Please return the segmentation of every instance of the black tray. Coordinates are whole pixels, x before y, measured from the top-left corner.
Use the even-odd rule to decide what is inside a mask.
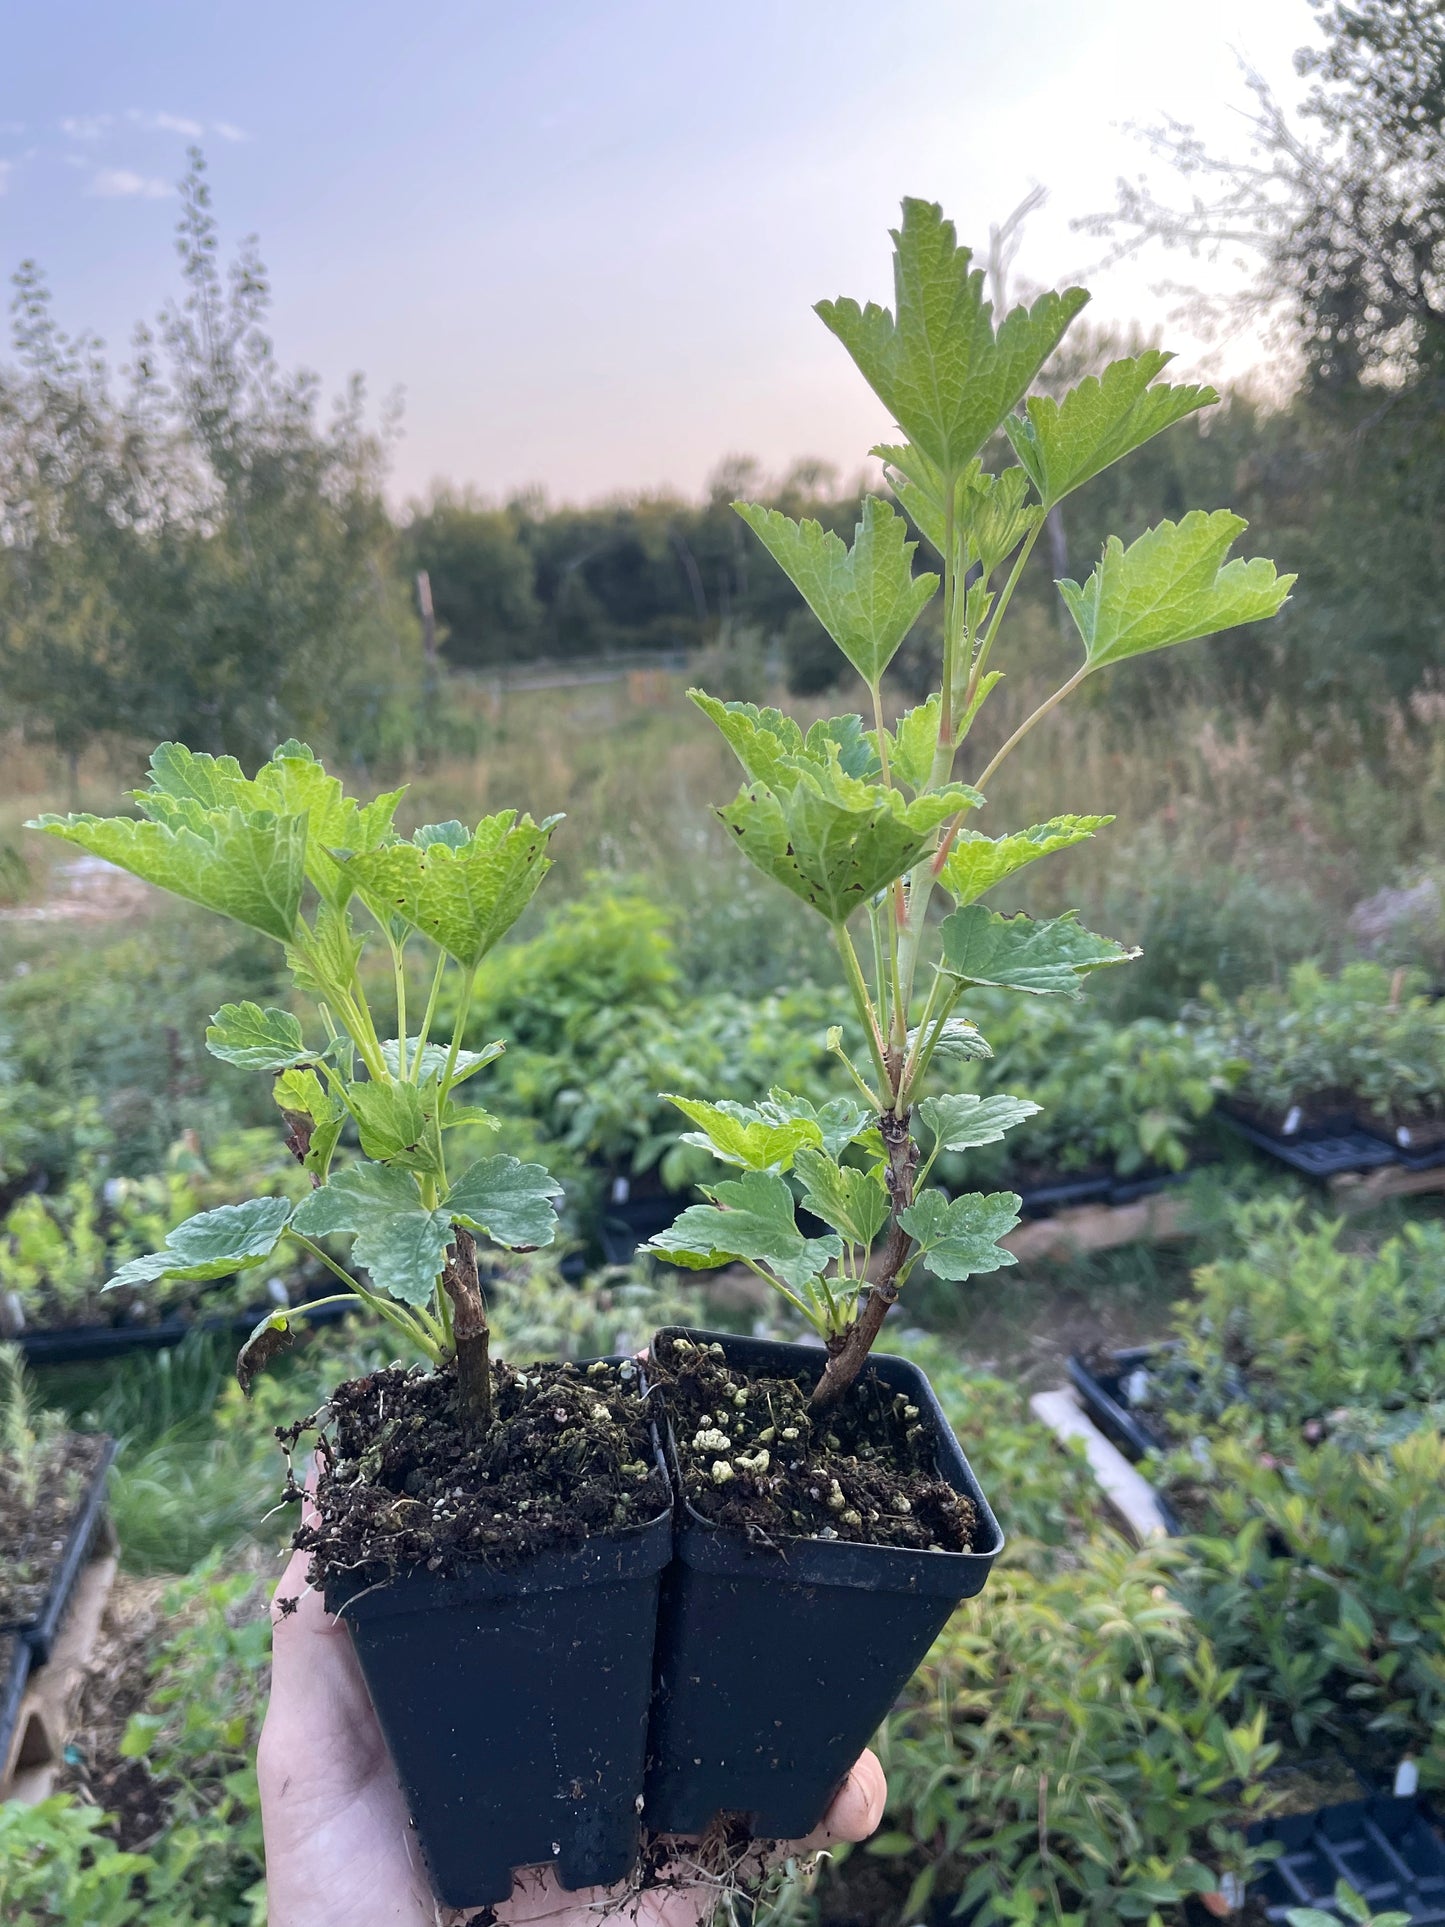
[[[0,1634],[0,1776],[3,1772],[15,1739],[15,1725],[22,1706],[31,1663],[30,1648],[22,1638],[12,1634]]]
[[[1127,1179],[1117,1179],[1111,1183],[1108,1200],[1112,1206],[1125,1205],[1187,1183],[1195,1168],[1191,1166],[1180,1172],[1165,1171],[1143,1174]]]
[[[1359,1127],[1364,1134],[1386,1146],[1390,1150],[1393,1160],[1405,1168],[1414,1171],[1430,1170],[1445,1165],[1445,1141],[1418,1149],[1402,1146],[1382,1128],[1363,1121]]]
[[[267,1313],[285,1308],[269,1301],[241,1312],[193,1317],[171,1316],[154,1325],[91,1325],[23,1330],[12,1338],[30,1367],[40,1367],[97,1361],[139,1352],[175,1348],[194,1330],[244,1339]],[[318,1327],[330,1325],[360,1309],[360,1299],[354,1305],[324,1305],[308,1316],[307,1324]],[[300,1312],[308,1301],[300,1300],[289,1309]]]
[[[1397,1910],[1408,1914],[1413,1927],[1441,1927],[1445,1922],[1445,1849],[1438,1826],[1423,1799],[1376,1797],[1328,1806],[1309,1813],[1270,1820],[1249,1829],[1252,1843],[1278,1842],[1284,1851],[1252,1882],[1250,1891],[1270,1922],[1285,1922],[1290,1909],[1309,1905],[1334,1915],[1333,1893],[1342,1878],[1366,1900],[1373,1913]]]
[[[1304,1175],[1321,1182],[1339,1174],[1368,1171],[1400,1162],[1396,1149],[1363,1131],[1355,1130],[1319,1137],[1281,1137],[1225,1112],[1227,1125],[1249,1143]]]
[[[108,1473],[118,1447],[112,1439],[102,1441],[102,1452],[90,1476],[88,1488],[74,1517],[41,1607],[32,1621],[0,1626],[0,1633],[14,1633],[29,1650],[34,1666],[48,1662],[80,1571],[88,1559],[102,1529]]]
[[[1159,1428],[1132,1408],[1126,1387],[1133,1372],[1158,1362],[1171,1348],[1166,1344],[1126,1348],[1110,1354],[1099,1365],[1091,1366],[1072,1354],[1065,1363],[1068,1376],[1094,1423],[1135,1463],[1154,1452],[1168,1451],[1170,1442]]]
[[[1037,1217],[1075,1206],[1109,1201],[1115,1180],[1106,1176],[1061,1179],[1056,1182],[1019,1190],[1021,1217]]]
[[[692,1200],[688,1194],[661,1192],[604,1204],[598,1224],[598,1238],[606,1263],[613,1265],[624,1265],[630,1262],[639,1246],[655,1235],[671,1227]]]

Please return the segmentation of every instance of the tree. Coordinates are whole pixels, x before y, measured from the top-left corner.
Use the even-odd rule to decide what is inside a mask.
[[[252,755],[286,734],[312,734],[355,753],[400,746],[419,670],[419,630],[395,584],[395,534],[381,496],[385,441],[365,426],[363,385],[354,379],[326,422],[316,376],[281,371],[265,327],[270,288],[253,242],[223,271],[202,157],[194,152],[183,184],[178,240],[184,293],[163,311],[157,333],[139,330],[129,395],[117,402],[98,342],[67,340],[54,324],[43,279],[28,263],[19,273],[14,311],[18,369],[0,379],[0,542],[0,676],[8,710],[73,756],[96,733],[166,735],[209,751]]]

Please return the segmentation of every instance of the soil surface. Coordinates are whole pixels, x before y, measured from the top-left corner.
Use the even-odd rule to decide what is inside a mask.
[[[977,1522],[973,1504],[936,1475],[936,1437],[927,1417],[868,1369],[832,1410],[814,1417],[807,1406],[817,1369],[797,1378],[750,1378],[726,1365],[720,1344],[704,1349],[673,1339],[663,1347],[650,1370],[664,1391],[688,1499],[701,1516],[761,1544],[811,1536],[916,1550],[970,1551]]]
[[[420,1566],[441,1577],[454,1576],[478,1561],[504,1566],[599,1534],[642,1526],[668,1507],[671,1498],[653,1447],[641,1368],[629,1360],[621,1365],[548,1362],[524,1368],[493,1364],[494,1422],[485,1432],[460,1424],[454,1371],[390,1368],[338,1385],[322,1415],[277,1433],[288,1449],[317,1428],[316,1521],[299,1527],[294,1544],[313,1553],[309,1577],[314,1586],[349,1574],[380,1582],[401,1568]]]
[[[41,1447],[34,1502],[30,1502],[9,1459],[0,1458],[0,1627],[30,1624],[42,1608],[53,1571],[63,1553],[70,1528],[88,1487],[89,1477],[105,1451],[107,1441],[94,1435],[65,1434],[51,1446]]]

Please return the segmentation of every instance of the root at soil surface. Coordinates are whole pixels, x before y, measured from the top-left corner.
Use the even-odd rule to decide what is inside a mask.
[[[455,1371],[389,1368],[335,1388],[318,1436],[317,1521],[298,1528],[294,1544],[313,1553],[309,1577],[314,1586],[347,1574],[380,1583],[401,1568],[420,1567],[439,1577],[455,1576],[477,1562],[498,1566],[519,1562],[544,1550],[576,1545],[591,1536],[644,1525],[668,1507],[669,1495],[654,1453],[640,1371],[636,1365],[544,1363],[520,1370],[500,1361],[492,1370],[494,1422],[485,1432],[459,1423]],[[278,1435],[293,1447],[309,1428],[303,1424]]]
[[[704,1518],[762,1544],[809,1536],[915,1550],[970,1551],[977,1523],[973,1503],[937,1476],[937,1438],[927,1416],[867,1368],[836,1404],[819,1415],[808,1410],[815,1371],[795,1378],[750,1377],[727,1365],[720,1344],[704,1349],[671,1339],[649,1369],[664,1392],[689,1502]]]

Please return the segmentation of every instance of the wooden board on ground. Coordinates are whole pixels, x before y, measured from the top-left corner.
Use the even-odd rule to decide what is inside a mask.
[[[1402,1166],[1384,1166],[1367,1173],[1342,1173],[1329,1180],[1328,1190],[1332,1199],[1346,1210],[1363,1210],[1393,1199],[1445,1192],[1445,1165],[1415,1172]]]
[[[1088,1464],[1108,1502],[1139,1544],[1169,1535],[1169,1525],[1152,1486],[1109,1440],[1105,1438],[1082,1409],[1071,1387],[1062,1387],[1054,1391],[1035,1394],[1029,1401],[1032,1412],[1062,1442],[1081,1441]]]
[[[49,1662],[32,1674],[14,1729],[9,1758],[0,1762],[0,1799],[35,1804],[49,1796],[62,1763],[66,1741],[77,1711],[88,1662],[95,1647],[118,1567],[113,1531],[107,1521],[96,1554],[81,1571]]]
[[[1001,1241],[1020,1262],[1066,1259],[1135,1242],[1176,1240],[1189,1236],[1193,1228],[1187,1200],[1176,1192],[1161,1192],[1124,1205],[1083,1205],[1059,1211],[1048,1217],[1022,1222]]]

